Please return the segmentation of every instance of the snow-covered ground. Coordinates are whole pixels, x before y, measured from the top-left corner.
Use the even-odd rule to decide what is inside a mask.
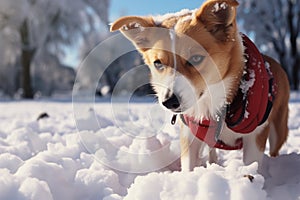
[[[155,103],[140,102],[128,104],[115,102],[100,102],[92,104],[82,102],[73,105],[71,101],[0,102],[0,200],[44,199],[71,200],[96,199],[114,200],[123,199],[130,200],[181,199],[235,200],[256,199],[291,200],[300,199],[300,94],[294,93],[291,98],[289,123],[290,131],[289,139],[282,149],[280,157],[274,158],[265,157],[261,176],[257,171],[257,165],[243,166],[241,159],[241,151],[219,151],[219,163],[197,168],[192,172],[179,172],[179,142],[178,127],[170,124],[171,115],[163,112]],[[37,117],[44,112],[48,114],[49,118],[44,118],[37,121]],[[249,174],[255,178],[251,182]]]

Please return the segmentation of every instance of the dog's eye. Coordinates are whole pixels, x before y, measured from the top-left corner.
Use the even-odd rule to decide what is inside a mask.
[[[153,63],[156,69],[160,71],[164,70],[165,68],[165,67],[161,62],[160,60],[155,60],[157,61],[153,61],[155,62]]]
[[[188,65],[192,66],[196,66],[200,64],[204,59],[204,56],[200,55],[195,55],[191,57],[187,62]]]

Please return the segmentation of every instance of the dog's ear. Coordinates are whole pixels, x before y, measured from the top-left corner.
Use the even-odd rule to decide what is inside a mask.
[[[236,7],[240,4],[235,0],[208,0],[196,13],[196,15],[197,19],[201,21],[204,25],[207,30],[217,39],[221,41],[227,41],[234,38],[235,29],[236,23]]]
[[[115,30],[120,30],[122,34],[126,36],[137,48],[140,51],[144,51],[148,48],[149,48],[151,44],[150,38],[151,30],[146,28],[154,27],[156,26],[154,22],[152,17],[146,17],[126,16],[128,17],[123,17],[117,20],[111,25],[110,30],[112,32],[117,31]]]

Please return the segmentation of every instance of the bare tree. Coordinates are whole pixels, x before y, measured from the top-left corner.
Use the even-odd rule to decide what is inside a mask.
[[[94,31],[101,23],[108,24],[108,12],[109,0],[0,0],[0,32],[8,28],[18,35],[15,51],[14,53],[19,60],[21,67],[22,74],[21,87],[23,90],[23,98],[33,98],[33,93],[31,75],[31,67],[36,56],[46,51],[50,55],[55,55],[58,57],[62,57],[67,46],[77,42],[80,38],[84,38],[87,32]]]
[[[243,25],[243,29],[249,33],[252,33],[256,42],[260,47],[264,53],[276,56],[289,76],[290,83],[293,89],[298,90],[299,88],[300,55],[299,49],[300,41],[300,0],[259,0],[243,0],[245,1],[240,1],[239,16]]]

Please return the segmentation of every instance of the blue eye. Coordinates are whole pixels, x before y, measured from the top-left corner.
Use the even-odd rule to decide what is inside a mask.
[[[196,66],[200,64],[204,59],[205,57],[201,55],[195,55],[191,57],[190,57],[188,61],[187,62],[188,65],[192,66]]]
[[[165,69],[165,67],[161,62],[160,60],[155,60],[157,61],[153,61],[155,62],[153,63],[155,67],[158,71],[161,71]]]

